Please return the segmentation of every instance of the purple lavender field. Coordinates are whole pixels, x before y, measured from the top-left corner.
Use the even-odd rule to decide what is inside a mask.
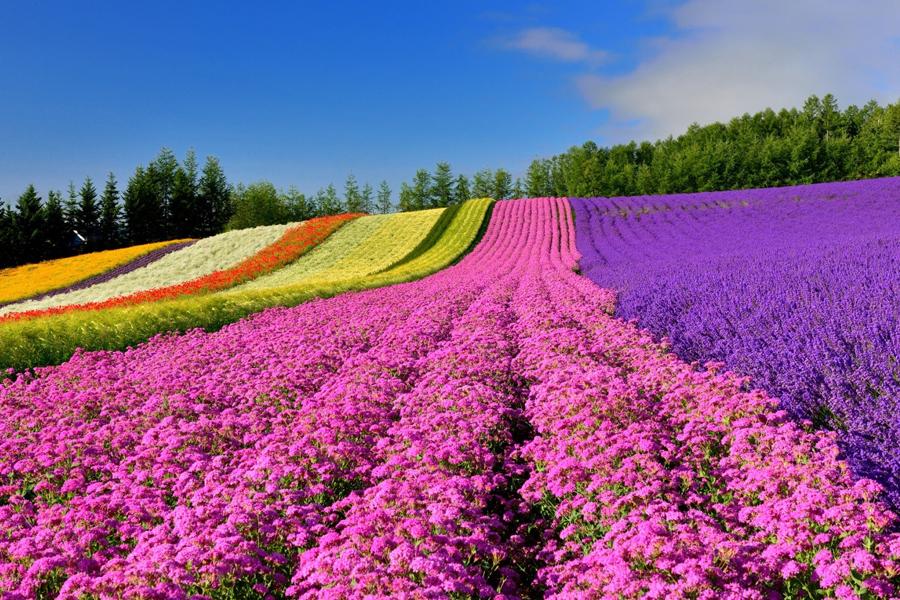
[[[617,315],[637,321],[656,335],[668,337],[673,350],[686,360],[722,362],[777,397],[791,414],[837,432],[840,444],[856,474],[881,481],[894,508],[900,507],[900,279],[900,177],[874,180],[754,190],[644,197],[573,199],[578,248],[582,255],[581,272],[600,285],[618,290]]]

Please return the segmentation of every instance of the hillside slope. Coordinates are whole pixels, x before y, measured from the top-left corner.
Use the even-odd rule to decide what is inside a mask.
[[[893,596],[898,582],[896,518],[879,502],[877,484],[853,480],[831,437],[794,425],[770,398],[729,373],[699,372],[654,341],[649,333],[610,315],[615,294],[577,275],[571,206],[562,198],[498,202],[482,241],[456,265],[420,280],[266,311],[213,333],[162,336],[125,352],[80,353],[66,364],[23,375],[0,387],[0,467],[10,483],[0,493],[0,589],[22,596],[278,597],[597,597],[724,598]]]
[[[144,341],[155,334],[194,328],[216,329],[270,306],[292,306],[315,297],[329,296],[348,291],[388,285],[419,278],[446,267],[466,252],[476,240],[488,214],[492,200],[483,199],[470,201],[441,213],[447,218],[436,220],[430,229],[424,228],[416,235],[420,241],[406,257],[389,256],[397,263],[378,273],[315,280],[260,289],[234,290],[88,312],[82,311],[0,323],[0,366],[22,368],[59,363],[69,358],[76,349],[120,349]],[[373,255],[382,250],[370,246]],[[388,264],[384,259],[379,265]]]

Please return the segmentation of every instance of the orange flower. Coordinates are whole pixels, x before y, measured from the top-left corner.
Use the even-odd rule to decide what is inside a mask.
[[[325,239],[347,221],[360,217],[361,213],[351,213],[316,218],[300,224],[287,230],[279,240],[234,266],[184,283],[144,291],[98,302],[70,305],[8,314],[0,318],[0,322],[29,319],[50,315],[78,311],[92,311],[171,299],[183,296],[210,293],[228,288],[273,271],[295,260]]]

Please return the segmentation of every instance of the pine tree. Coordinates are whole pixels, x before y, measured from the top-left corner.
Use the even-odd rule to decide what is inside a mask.
[[[164,147],[160,151],[158,155],[148,166],[148,171],[151,175],[151,179],[161,213],[159,222],[160,226],[159,236],[163,239],[175,238],[174,232],[173,213],[173,195],[175,187],[176,175],[179,169],[177,158],[172,150]]]
[[[67,190],[67,198],[64,204],[63,211],[67,226],[69,230],[69,234],[72,235],[72,230],[77,229],[78,199],[78,194],[77,189],[72,181],[70,181]]]
[[[410,211],[415,209],[415,195],[411,186],[406,182],[402,182],[400,187],[398,209],[402,212]]]
[[[18,241],[16,235],[14,215],[10,209],[0,200],[0,267],[8,267],[13,266],[19,263]]]
[[[196,216],[199,223],[198,234],[202,236],[212,235],[221,232],[233,213],[233,207],[231,199],[231,191],[219,162],[214,156],[208,156],[199,182],[198,199],[198,205],[204,212]]]
[[[13,221],[16,235],[18,253],[20,262],[28,263],[37,262],[44,258],[45,254],[44,239],[44,213],[42,208],[41,199],[37,194],[34,185],[29,185],[26,190],[19,198],[17,203]]]
[[[48,194],[48,199],[44,209],[44,234],[47,250],[47,258],[57,258],[68,254],[70,230],[67,225],[62,203],[62,197],[61,192],[51,190]]]
[[[142,166],[137,166],[134,175],[130,178],[123,197],[124,201],[125,228],[128,240],[132,244],[140,244],[158,240],[160,212],[158,205],[158,199],[153,189],[151,178]]]
[[[541,197],[545,197],[553,195],[550,189],[550,166],[548,161],[540,159],[536,159],[530,164],[526,174],[525,189],[527,196],[534,198]]]
[[[295,186],[291,186],[286,193],[280,194],[281,201],[284,206],[290,222],[295,222],[304,221],[314,217],[315,213],[314,208],[309,200]]]
[[[512,185],[511,176],[508,172],[501,168],[496,171],[494,175],[494,179],[493,196],[495,200],[507,199],[511,197],[511,183]]]
[[[333,184],[329,184],[325,189],[321,196],[321,211],[323,215],[332,215],[344,212],[342,203]]]
[[[363,212],[364,210],[362,198],[360,193],[358,183],[354,175],[352,173],[348,175],[345,184],[345,201],[346,211],[350,213],[356,213]]]
[[[240,183],[233,194],[235,211],[225,226],[225,230],[230,230],[284,223],[289,222],[289,215],[286,207],[273,184],[267,181],[262,181],[245,186]]]
[[[188,237],[197,234],[198,208],[197,204],[198,184],[197,178],[198,176],[196,155],[191,148],[186,155],[183,167],[178,167],[175,173],[169,212],[170,216],[170,233],[172,237],[178,238]]]
[[[412,188],[412,206],[411,210],[417,210],[426,208],[430,205],[431,191],[431,176],[426,169],[418,169],[414,177]]]
[[[80,199],[75,220],[77,230],[87,241],[89,248],[97,245],[99,239],[100,221],[100,208],[97,201],[97,193],[93,183],[90,177],[86,177],[84,182],[80,191]]]
[[[515,180],[512,190],[511,197],[518,199],[525,197],[524,187],[521,178],[517,177]]]
[[[312,198],[311,205],[313,210],[313,214],[318,217],[326,215],[324,209],[324,205],[326,201],[326,194],[324,189],[320,188]]]
[[[391,195],[391,190],[387,182],[383,180],[380,184],[377,194],[376,209],[378,213],[385,214],[392,212],[393,208]]]
[[[373,188],[367,181],[363,187],[361,192],[362,204],[362,211],[367,213],[371,213],[374,208],[373,193]]]
[[[121,244],[122,239],[121,209],[119,203],[119,195],[116,178],[111,171],[107,179],[101,199],[99,228],[100,244],[102,248],[115,248]]]
[[[472,197],[470,190],[468,178],[464,174],[460,174],[456,179],[453,192],[453,203],[460,204],[466,201]]]
[[[446,162],[438,162],[432,180],[432,184],[430,190],[430,207],[445,207],[450,205],[453,200],[453,179],[450,165]]]
[[[488,169],[484,169],[476,172],[473,178],[472,195],[475,198],[481,198],[492,197],[494,188],[493,173]]]

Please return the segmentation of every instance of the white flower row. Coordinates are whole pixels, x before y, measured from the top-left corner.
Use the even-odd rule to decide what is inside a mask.
[[[183,283],[235,265],[278,240],[288,228],[296,224],[258,227],[228,232],[202,239],[190,246],[172,253],[148,265],[105,282],[83,289],[39,300],[25,301],[0,308],[0,315],[18,312],[102,301],[135,293]]]

